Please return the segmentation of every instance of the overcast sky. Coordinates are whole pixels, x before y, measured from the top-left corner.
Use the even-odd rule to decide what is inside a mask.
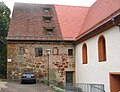
[[[21,2],[30,3],[34,3],[47,4],[56,4],[67,5],[80,6],[90,6],[97,0],[0,0],[0,1],[4,1],[5,3],[11,10],[12,11],[14,3],[15,2]]]

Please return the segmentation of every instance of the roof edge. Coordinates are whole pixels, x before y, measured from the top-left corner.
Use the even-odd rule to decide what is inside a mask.
[[[118,15],[114,16],[114,20],[115,20],[113,23],[112,19],[113,17],[101,25],[100,25],[97,27],[93,29],[88,32],[85,33],[81,35],[77,38],[76,39],[75,43],[76,45],[94,36],[100,33],[105,31],[110,28],[114,26],[118,26],[116,25],[120,23],[120,13]],[[120,9],[118,10],[120,11]]]
[[[106,18],[95,25],[83,33],[77,36],[76,39],[76,40],[79,39],[88,34],[92,31],[103,25],[109,21],[111,20],[112,22],[112,19],[119,15],[120,15],[120,9],[119,9],[113,13]]]
[[[37,5],[41,5],[39,4],[44,5],[52,5],[56,6],[54,5],[58,6],[62,6],[73,7],[84,7],[88,8],[92,6],[87,6],[77,5],[73,5],[61,4],[53,4],[41,3],[28,3],[24,2],[26,3],[22,2],[15,2],[14,5],[19,4],[28,4]]]

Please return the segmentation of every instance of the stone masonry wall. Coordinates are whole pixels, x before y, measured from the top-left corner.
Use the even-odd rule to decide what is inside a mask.
[[[68,70],[72,68],[74,68],[74,53],[73,54],[73,56],[68,56],[68,49],[73,49],[73,52],[74,52],[74,47],[72,43],[68,42],[8,42],[8,51],[7,55],[9,60],[11,59],[11,61],[8,61],[7,64],[7,73],[8,79],[20,79],[21,73],[26,72],[24,71],[29,71],[34,72],[37,76],[38,79],[47,78],[48,74],[48,59],[49,61],[49,76],[50,80],[55,80],[61,82],[59,81],[65,82],[65,72],[66,68]],[[43,49],[43,55],[40,57],[35,57],[35,48],[38,47],[39,47]],[[18,51],[20,47],[24,47],[25,52],[24,53],[23,55],[19,54],[19,51]],[[48,58],[48,55],[45,49],[50,49],[51,51],[51,53]],[[57,48],[58,50],[58,54],[54,54],[53,51],[54,48]]]

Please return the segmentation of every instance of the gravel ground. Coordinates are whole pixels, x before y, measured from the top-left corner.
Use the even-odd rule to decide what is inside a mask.
[[[54,92],[51,88],[44,84],[40,83],[33,84],[31,83],[27,84],[29,83],[21,84],[20,81],[11,81],[9,82],[0,82],[0,87],[1,91],[0,92]]]

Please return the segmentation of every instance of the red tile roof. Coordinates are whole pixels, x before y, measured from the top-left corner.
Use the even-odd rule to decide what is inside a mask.
[[[80,30],[84,20],[87,13],[88,9],[87,7],[73,6],[57,5],[53,5],[35,4],[31,4],[19,3],[15,3],[14,10],[13,9],[13,14],[10,25],[10,30],[8,34],[8,39],[19,39],[40,40],[75,40],[75,38],[78,34]],[[56,28],[54,32],[57,32],[53,34],[55,35],[48,38],[42,28],[43,24],[42,17],[41,7],[45,7],[46,6],[50,6],[53,10],[53,20],[55,24],[55,28]],[[54,10],[55,7],[55,12]]]
[[[87,14],[89,8],[88,7],[74,6],[67,6],[59,5],[55,5],[55,10],[56,8],[57,15],[59,22],[62,33],[62,36],[65,37],[73,37],[74,41],[79,32],[81,28],[85,18]]]
[[[82,26],[81,31],[80,29],[79,37],[83,35],[84,33],[89,31],[89,29],[93,27],[100,22],[104,20],[109,16],[119,9],[120,9],[120,0],[97,0],[90,8],[85,20],[83,25]]]
[[[21,39],[26,40],[24,39],[29,40],[43,40],[51,38],[47,36],[46,37],[45,31],[43,27],[45,25],[42,25],[46,22],[43,21],[43,8],[46,7],[51,7],[53,10],[53,6],[51,5],[35,4],[19,3],[15,3],[15,4],[12,17],[10,24],[9,32],[8,35],[8,39]],[[55,28],[59,29],[57,23],[55,23],[57,27]],[[59,30],[58,31],[59,35],[61,36]],[[62,39],[62,37],[58,37],[60,38],[58,39]],[[56,37],[52,37],[51,39],[55,38]],[[55,35],[58,35],[55,33],[54,31]],[[53,13],[54,15],[54,12]],[[55,30],[56,32],[56,29]]]
[[[52,20],[56,21],[54,23],[55,27],[54,36],[48,37],[44,33],[42,28],[43,26],[41,20],[42,16],[40,10],[41,9],[40,6],[44,7],[40,4],[21,4],[19,3],[15,4],[15,6],[13,12],[13,16],[11,20],[10,26],[10,30],[8,34],[8,39],[17,39],[41,40],[75,40],[76,36],[78,40],[80,38],[85,34],[86,34],[90,32],[95,28],[98,27],[103,24],[107,21],[113,19],[111,18],[115,16],[114,13],[114,12],[120,9],[120,0],[97,0],[90,8],[86,7],[76,6],[55,5],[45,5],[47,6],[51,6],[54,11],[53,14],[55,18]],[[119,13],[120,15],[120,12],[118,12]]]

